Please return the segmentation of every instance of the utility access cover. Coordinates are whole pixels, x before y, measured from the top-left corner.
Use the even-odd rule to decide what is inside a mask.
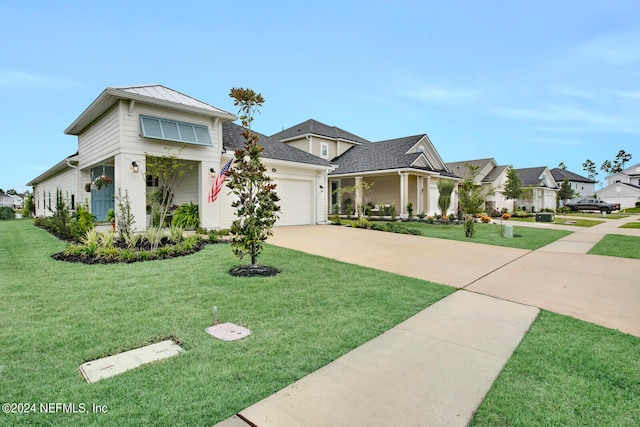
[[[83,376],[88,383],[92,383],[102,379],[114,376],[148,363],[176,356],[184,351],[180,346],[171,340],[166,340],[161,342],[103,358],[83,363],[79,368]]]
[[[227,341],[232,341],[241,339],[247,336],[251,333],[249,329],[243,327],[232,323],[222,323],[210,327],[206,329],[206,332],[216,338]]]

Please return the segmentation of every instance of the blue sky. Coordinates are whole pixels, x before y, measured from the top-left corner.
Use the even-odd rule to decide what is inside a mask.
[[[373,141],[427,133],[445,162],[492,157],[500,164],[511,164],[518,168],[540,166],[556,167],[562,161],[574,172],[586,175],[581,165],[588,158],[599,167],[604,160],[613,160],[620,149],[632,154],[631,165],[640,161],[640,1],[514,1],[324,1],[320,2],[258,1],[228,2],[204,1],[57,1],[4,1],[0,3],[0,137],[3,161],[0,167],[0,188],[25,191],[27,182],[77,150],[77,139],[62,132],[106,87],[156,83],[164,85],[236,114],[228,94],[231,87],[249,87],[263,94],[267,102],[253,124],[256,130],[269,135],[311,118],[339,127]]]

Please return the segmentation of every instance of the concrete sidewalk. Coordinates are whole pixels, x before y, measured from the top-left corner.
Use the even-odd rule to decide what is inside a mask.
[[[434,304],[411,318],[306,377],[242,411],[237,415],[217,425],[220,427],[275,426],[345,426],[466,426],[502,369],[538,314],[538,309],[460,290]]]
[[[223,427],[272,426],[312,426],[467,425],[488,390],[542,308],[640,336],[640,260],[587,255],[587,251],[607,233],[640,235],[640,230],[618,229],[625,221],[640,220],[637,216],[624,220],[608,221],[595,227],[578,229],[572,234],[536,251],[530,251],[463,242],[331,226],[284,227],[276,229],[269,243],[318,255],[457,287],[463,288],[353,351],[217,425]]]

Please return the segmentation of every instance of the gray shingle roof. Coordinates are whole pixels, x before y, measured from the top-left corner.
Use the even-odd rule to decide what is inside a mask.
[[[482,182],[488,183],[492,183],[496,181],[496,180],[508,166],[504,165],[500,166],[497,166],[490,171],[485,177]]]
[[[550,171],[554,179],[560,184],[566,177],[567,180],[575,182],[593,183],[597,182],[590,179],[577,174],[570,171],[558,168],[554,168],[550,170]]]
[[[533,167],[529,168],[516,169],[516,173],[517,172],[522,182],[523,186],[528,186],[530,185],[535,187],[540,185],[542,181],[540,178],[541,174],[545,171],[546,167]]]
[[[258,144],[263,147],[263,156],[269,159],[282,160],[316,165],[330,167],[331,163],[323,159],[296,148],[283,143],[276,139],[259,133],[254,131],[259,136],[259,140]],[[244,128],[234,123],[223,123],[223,148],[232,152],[239,148],[245,147],[245,140],[243,136]]]
[[[349,141],[361,144],[364,143],[368,143],[369,141],[356,135],[334,126],[327,125],[312,119],[309,120],[284,130],[273,135],[270,137],[283,141],[309,134]]]
[[[423,154],[418,152],[407,154],[407,151],[425,136],[425,134],[359,145],[351,148],[341,155],[332,160],[339,167],[329,174],[341,174],[404,168],[412,167],[411,164]],[[413,167],[419,169],[432,170],[427,168]]]
[[[465,160],[466,161],[449,162],[445,163],[446,167],[454,174],[462,178],[467,178],[469,174],[469,170],[465,165],[470,164],[477,167],[481,169],[487,166],[493,159],[491,158],[485,158],[487,159]]]

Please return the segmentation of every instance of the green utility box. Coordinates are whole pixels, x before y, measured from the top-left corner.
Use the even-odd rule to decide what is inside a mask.
[[[554,222],[555,220],[555,214],[551,213],[537,213],[536,212],[535,217],[536,222]]]

